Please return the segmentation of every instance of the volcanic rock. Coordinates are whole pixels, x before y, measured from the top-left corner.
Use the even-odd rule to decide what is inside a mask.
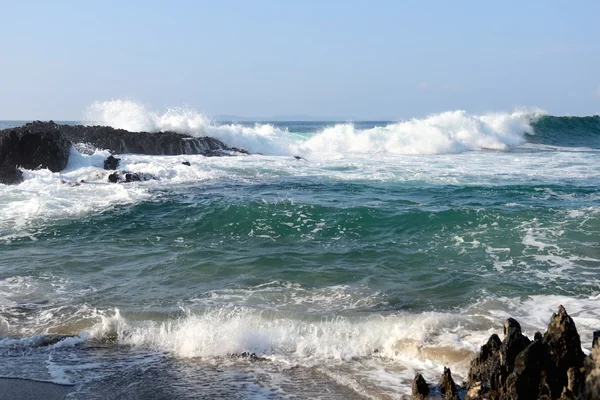
[[[440,388],[443,398],[449,400],[459,400],[458,391],[455,383],[452,377],[450,369],[445,367],[439,383]]]
[[[116,171],[112,173],[108,176],[108,181],[111,183],[127,183],[153,180],[157,180],[157,178],[150,174],[146,173],[137,173]]]
[[[105,159],[104,164],[103,166],[105,170],[115,170],[117,169],[119,165],[121,160],[117,158],[112,155],[111,155]]]
[[[553,314],[547,331],[544,335],[542,341],[547,348],[550,364],[548,371],[548,383],[553,394],[561,393],[563,387],[568,387],[568,372],[570,368],[574,368],[573,376],[574,382],[583,382],[582,369],[585,356],[581,348],[580,338],[573,321],[561,304],[557,314]],[[581,388],[577,387],[575,393],[581,393]]]
[[[600,331],[595,331],[594,333],[593,346],[591,355],[585,359],[585,379],[584,398],[585,400],[600,399]]]
[[[472,361],[469,374],[467,399],[481,398],[514,400],[525,399],[578,399],[584,394],[592,399],[600,393],[600,370],[596,369],[592,358],[584,361],[585,357],[581,348],[580,338],[573,321],[561,305],[557,313],[553,314],[545,334],[536,333],[532,342],[522,334],[520,324],[510,317],[505,323],[504,328],[505,337],[501,343],[496,335],[492,335],[486,344],[482,346],[479,355]],[[598,375],[594,375],[594,371],[598,371]]]
[[[114,154],[131,153],[153,155],[168,155],[197,154],[207,156],[226,156],[238,154],[249,154],[246,150],[227,146],[219,140],[209,137],[194,137],[173,132],[134,132],[102,126],[58,125],[52,121],[46,122],[35,121],[20,127],[0,131],[0,183],[14,184],[22,181],[21,168],[26,169],[46,168],[54,172],[62,171],[67,165],[71,146],[75,144],[89,148],[107,149]],[[104,161],[104,168],[108,170],[117,170],[120,160],[112,155]],[[123,180],[127,182],[147,179],[146,174],[132,174],[128,179],[126,175]]]
[[[412,394],[414,399],[420,399],[418,400],[424,399],[430,394],[430,390],[425,380],[421,374],[417,374],[412,382]]]
[[[52,122],[47,123],[33,122],[17,128],[0,131],[0,183],[11,184],[22,182],[22,175],[19,168],[30,169],[48,169],[53,172],[61,171],[67,166],[71,144],[61,133],[57,125]]]
[[[496,371],[499,367],[499,351],[502,343],[498,335],[494,334],[489,337],[488,342],[481,347],[478,357],[473,360],[470,367],[468,381],[469,386],[481,385],[482,384],[489,387],[492,377],[491,372]]]
[[[169,155],[198,154],[208,156],[218,156],[229,155],[229,152],[246,152],[243,150],[229,147],[217,139],[209,137],[194,137],[173,132],[159,132],[155,133],[145,132],[131,132],[126,130],[103,126],[60,125],[60,132],[73,143],[88,143],[100,149],[105,149],[114,154],[130,153],[152,155]]]

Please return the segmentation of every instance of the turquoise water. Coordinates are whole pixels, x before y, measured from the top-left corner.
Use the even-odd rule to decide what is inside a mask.
[[[505,114],[481,117],[455,114],[405,122],[205,124],[202,131],[262,155],[221,158],[123,155],[124,169],[153,173],[161,180],[125,185],[110,185],[101,167],[107,151],[73,151],[68,169],[58,175],[45,171],[25,172],[26,181],[18,186],[0,186],[0,332],[3,355],[10,361],[0,367],[0,375],[34,378],[78,385],[78,396],[96,397],[101,386],[125,391],[127,385],[139,385],[160,398],[193,396],[251,398],[311,397],[334,398],[398,398],[410,392],[409,380],[419,371],[434,382],[445,364],[451,367],[458,380],[465,377],[469,359],[492,332],[500,332],[503,317],[515,316],[529,335],[542,328],[561,303],[574,318],[587,349],[592,331],[600,326],[600,188],[600,117],[575,118]],[[39,344],[52,333],[76,336],[46,347]],[[233,356],[253,352],[264,361]],[[184,132],[199,128],[189,122]]]

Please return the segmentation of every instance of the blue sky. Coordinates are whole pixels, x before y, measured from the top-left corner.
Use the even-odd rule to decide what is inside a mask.
[[[0,32],[0,119],[78,119],[92,102],[122,98],[138,101],[153,109],[187,105],[212,116],[223,114],[257,117],[282,115],[349,116],[361,119],[401,119],[461,108],[469,112],[510,111],[518,107],[538,107],[555,114],[587,115],[600,113],[600,1],[500,1],[286,1],[12,1],[0,0],[1,17]]]

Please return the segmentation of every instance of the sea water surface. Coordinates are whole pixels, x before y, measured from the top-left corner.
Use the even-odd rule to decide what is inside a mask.
[[[585,351],[589,351],[592,330],[600,328],[600,117],[560,117],[524,112],[472,115],[460,110],[402,122],[296,122],[216,123],[188,109],[156,114],[135,103],[118,101],[91,106],[89,121],[132,130],[168,130],[215,137],[259,155],[229,157],[121,155],[123,170],[152,173],[158,180],[126,184],[110,184],[102,167],[108,151],[81,146],[74,148],[65,172],[25,171],[25,183],[0,187],[0,376],[28,378],[75,385],[74,398],[401,398],[410,393],[410,381],[417,372],[436,383],[444,366],[450,367],[457,382],[466,379],[469,361],[492,333],[500,333],[505,317],[516,317],[529,337],[546,326],[552,313],[562,303],[576,322]],[[0,128],[22,124],[5,121]]]

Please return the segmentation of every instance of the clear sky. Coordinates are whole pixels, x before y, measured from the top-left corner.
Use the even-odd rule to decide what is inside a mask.
[[[600,1],[423,1],[277,0],[230,1],[224,0],[198,1],[59,1],[0,0],[0,119],[78,119],[92,102],[122,98],[138,101],[153,109],[187,105],[212,116],[223,114],[257,117],[281,115],[350,116],[362,119],[400,119],[460,108],[472,113],[491,111],[511,111],[517,107],[538,107],[555,114],[600,114]]]

